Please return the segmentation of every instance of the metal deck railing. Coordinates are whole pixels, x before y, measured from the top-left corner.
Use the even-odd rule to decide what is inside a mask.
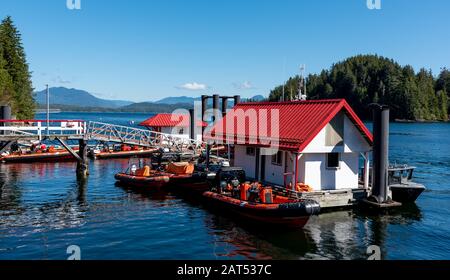
[[[192,150],[194,151],[202,148],[204,142],[177,136],[156,132],[148,130],[124,126],[98,122],[89,122],[87,126],[85,137],[86,140],[93,140],[111,142],[122,143],[132,145],[137,145],[147,147],[168,148],[172,150],[182,151],[185,150]]]
[[[35,140],[42,140],[48,137],[56,138],[75,139],[82,139],[96,141],[101,141],[156,148],[167,148],[173,151],[197,151],[204,148],[204,142],[191,139],[187,137],[176,136],[137,128],[98,122],[91,122],[87,123],[80,120],[52,120],[48,122],[44,120],[0,120],[0,141]]]
[[[67,138],[71,137],[76,138],[81,138],[85,135],[86,124],[84,121],[78,120],[52,120],[48,122],[45,120],[0,120],[0,139],[5,140],[13,138],[16,139],[32,139],[41,140],[47,137],[63,137]]]

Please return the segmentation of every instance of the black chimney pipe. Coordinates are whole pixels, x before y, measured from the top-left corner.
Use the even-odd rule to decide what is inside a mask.
[[[228,106],[228,97],[222,97],[222,116],[223,118],[226,114]]]
[[[213,112],[214,120],[213,118],[214,123],[220,118],[219,113],[218,114],[220,107],[219,109],[220,97],[219,95],[213,95],[213,106],[214,114]]]
[[[190,139],[195,139],[195,130],[196,126],[195,113],[194,109],[189,109],[190,121]]]
[[[204,119],[205,113],[207,109],[207,104],[209,96],[205,95],[203,95],[201,96],[202,106],[201,113],[202,121],[206,121]]]
[[[210,165],[210,154],[211,148],[209,144],[207,142],[206,147],[206,170],[209,171]]]
[[[237,105],[241,103],[241,97],[239,95],[235,95],[234,98],[234,102],[235,104],[233,105]]]
[[[370,106],[373,111],[373,135],[374,139],[373,143],[373,172],[372,193],[371,198],[375,200],[378,203],[383,203],[387,201],[388,187],[389,147],[389,115],[390,111],[388,105],[372,104]]]

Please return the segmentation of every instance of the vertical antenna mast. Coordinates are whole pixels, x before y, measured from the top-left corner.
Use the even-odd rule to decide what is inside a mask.
[[[306,100],[306,85],[304,76],[304,72],[306,67],[303,63],[300,67],[300,73],[298,91],[298,100]]]
[[[282,94],[282,100],[280,101],[285,101],[285,84],[284,80],[286,69],[285,70],[286,66],[286,58],[284,58],[283,65],[283,79]]]

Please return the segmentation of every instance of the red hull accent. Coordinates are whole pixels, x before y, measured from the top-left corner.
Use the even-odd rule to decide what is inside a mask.
[[[118,158],[125,158],[137,156],[139,157],[143,157],[148,156],[152,154],[156,151],[156,149],[152,149],[152,150],[129,151],[109,152],[102,152],[94,155],[95,159],[99,159]]]
[[[20,155],[11,155],[5,156],[0,159],[2,162],[9,163],[23,163],[44,162],[67,161],[76,161],[76,159],[68,152],[58,152],[54,153],[40,153]]]
[[[164,186],[168,184],[169,183],[169,179],[170,177],[168,175],[162,174],[157,175],[148,177],[134,176],[122,173],[119,173],[115,175],[116,180],[126,185],[134,186],[138,187],[159,188]]]
[[[308,221],[311,215],[303,212],[301,209],[291,209],[279,207],[283,204],[273,204],[255,203],[241,200],[213,192],[207,191],[203,195],[206,199],[210,201],[213,206],[217,206],[233,212],[243,217],[256,222],[299,228],[303,227]]]

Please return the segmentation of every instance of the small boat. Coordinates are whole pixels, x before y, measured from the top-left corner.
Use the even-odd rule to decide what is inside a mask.
[[[161,188],[169,183],[170,175],[166,173],[154,170],[151,170],[149,165],[145,165],[144,167],[137,169],[135,164],[133,165],[125,172],[115,174],[115,179],[120,183],[124,185],[129,186],[144,188]]]
[[[228,168],[222,168],[217,174],[216,179],[216,186],[209,191],[204,192],[203,196],[211,206],[221,208],[227,211],[230,211],[242,217],[256,222],[294,227],[303,227],[312,215],[317,215],[320,211],[320,204],[314,200],[306,199],[300,199],[291,196],[287,190],[276,187],[263,186],[258,183],[248,184],[245,180],[245,172],[240,168],[230,167]]]
[[[13,152],[6,152],[0,156],[0,161],[4,163],[31,163],[38,162],[73,161],[77,160],[66,150],[61,148],[56,148],[52,146],[47,148],[33,150],[26,150],[28,151],[21,150]],[[75,150],[77,148],[72,148]]]
[[[390,165],[388,171],[388,181],[389,187],[391,191],[393,200],[398,202],[407,203],[415,202],[420,195],[426,190],[426,187],[423,185],[412,181],[413,177],[413,173],[416,167],[405,165]]]
[[[112,147],[111,149],[107,147],[103,147],[97,146],[89,151],[89,155],[91,158],[98,159],[120,158],[141,157],[146,157],[152,155],[158,149],[140,148],[136,146],[132,147],[125,145],[120,145]]]
[[[193,194],[201,194],[206,191],[210,189],[212,183],[216,177],[216,172],[219,168],[219,164],[210,164],[207,169],[204,164],[195,164],[192,162],[180,162],[178,163],[171,163],[166,167],[165,172],[170,174],[170,181],[169,188],[175,191],[179,191],[183,192],[187,191]]]

